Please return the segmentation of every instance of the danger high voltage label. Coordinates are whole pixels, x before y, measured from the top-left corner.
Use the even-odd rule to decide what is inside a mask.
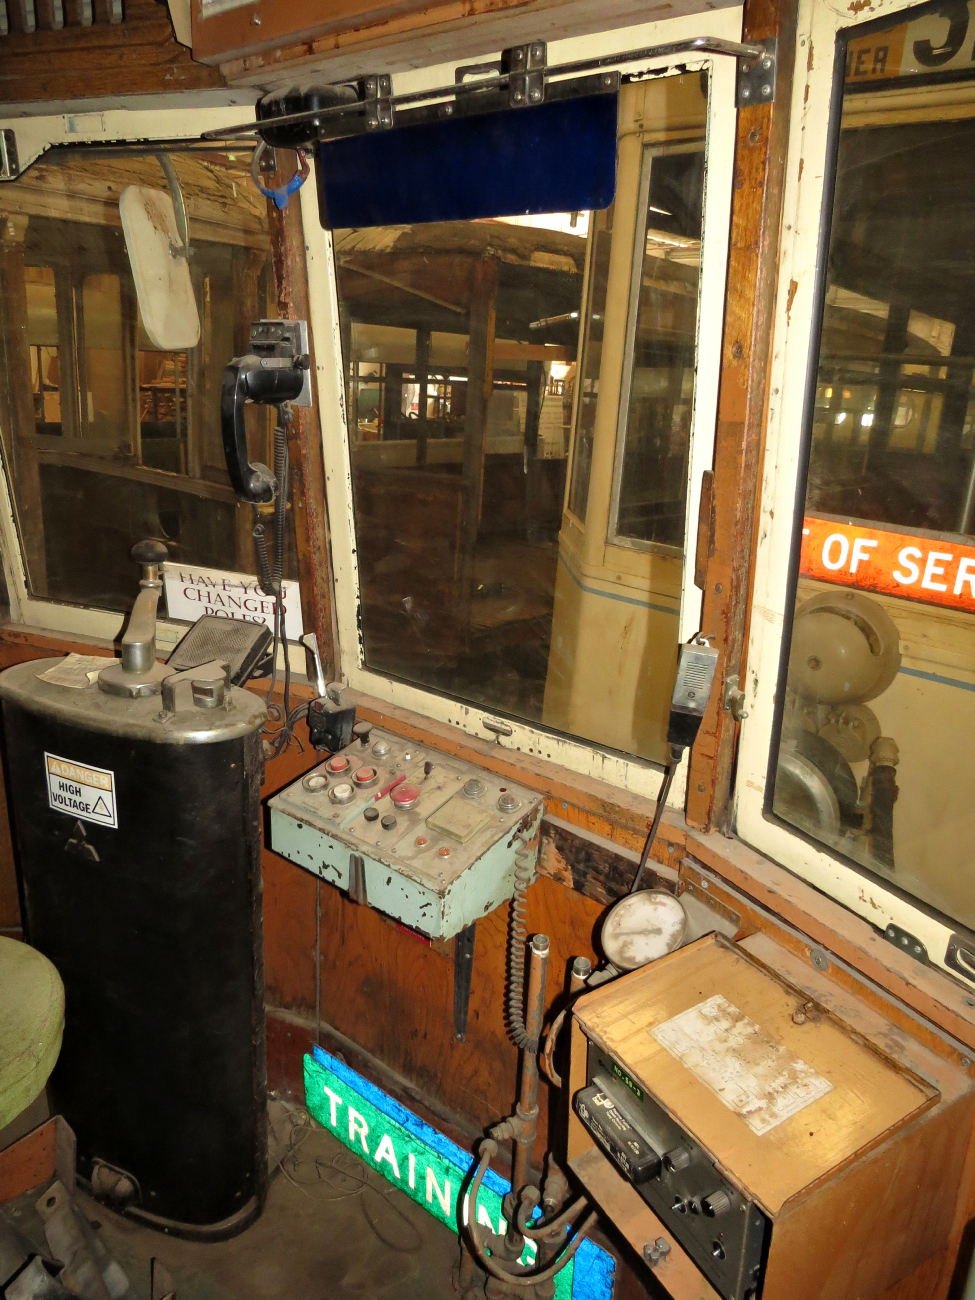
[[[60,757],[45,753],[46,774],[50,808],[84,820],[114,828],[118,827],[114,772],[79,764]]]

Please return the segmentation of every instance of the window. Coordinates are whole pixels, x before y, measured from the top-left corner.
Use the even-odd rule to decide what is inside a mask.
[[[137,576],[128,555],[133,542],[149,537],[166,542],[173,560],[254,573],[251,508],[238,505],[226,474],[218,416],[224,364],[246,350],[250,321],[275,314],[266,205],[250,179],[250,152],[173,147],[170,153],[188,208],[193,286],[201,321],[201,342],[188,352],[168,353],[158,351],[143,329],[121,226],[118,197],[128,184],[167,191],[160,160],[150,151],[51,149],[16,182],[3,187],[3,238],[0,244],[0,308],[5,354],[0,383],[0,432],[24,562],[26,602],[48,602],[33,621],[59,621],[49,602],[118,611],[131,607]],[[247,413],[252,458],[271,463],[270,422],[266,409],[252,407]]]
[[[975,81],[970,68],[975,26],[964,6],[959,19],[914,9],[838,35],[836,58],[845,75],[828,165],[822,274],[810,303],[812,368],[806,395],[791,579],[780,576],[785,621],[775,718],[764,698],[743,745],[744,788],[739,784],[740,829],[884,927],[892,923],[961,974],[945,930],[975,926],[975,893],[967,848],[973,826],[968,775],[975,763],[975,311],[975,192],[966,163],[975,145]],[[779,463],[787,463],[787,424],[800,385],[798,352],[789,339],[779,437]],[[761,825],[746,790],[760,759],[756,739],[764,732],[772,743]],[[753,636],[756,677],[768,692],[776,646]],[[762,547],[782,544],[774,509],[789,490],[780,482]],[[806,846],[789,845],[778,828],[801,832]],[[795,301],[791,317],[799,319],[807,304]]]
[[[343,669],[352,684],[513,746],[652,791],[666,755],[665,730],[678,642],[698,629],[700,601],[683,563],[703,469],[711,465],[721,298],[727,253],[734,67],[707,61],[622,86],[615,201],[607,210],[333,231],[329,249],[310,247],[313,321],[319,339],[331,330],[341,347],[335,379],[344,395],[347,426],[325,432]],[[700,20],[672,34],[667,25],[626,33],[626,42],[649,42],[700,34]],[[314,320],[326,290],[324,252],[335,274],[333,317]],[[737,13],[711,16],[733,36]],[[550,60],[584,52],[568,40]],[[699,304],[706,293],[716,310],[704,320]],[[320,378],[323,406],[333,380]]]

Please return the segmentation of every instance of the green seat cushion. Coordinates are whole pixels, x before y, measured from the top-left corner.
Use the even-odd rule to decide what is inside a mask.
[[[9,1123],[40,1094],[56,1062],[60,1049],[64,1024],[64,988],[56,969],[45,957],[25,943],[0,936],[0,1129]]]

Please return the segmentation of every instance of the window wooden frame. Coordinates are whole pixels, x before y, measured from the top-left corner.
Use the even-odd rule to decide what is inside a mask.
[[[776,727],[775,701],[779,680],[783,631],[791,619],[790,582],[796,524],[803,507],[796,488],[802,478],[804,445],[799,436],[807,413],[809,367],[818,361],[818,314],[832,197],[833,147],[842,109],[843,65],[836,62],[838,33],[867,25],[819,0],[800,0],[796,57],[796,93],[793,104],[790,144],[784,179],[784,223],[768,382],[770,389],[764,452],[766,470],[757,509],[754,545],[754,591],[749,634],[746,694],[749,716],[742,726],[734,804],[735,829],[742,838],[883,931],[891,923],[919,939],[934,964],[948,970],[945,957],[951,933],[961,930],[933,909],[847,862],[765,812],[769,759]],[[871,9],[871,25],[919,5],[901,0],[879,0]]]

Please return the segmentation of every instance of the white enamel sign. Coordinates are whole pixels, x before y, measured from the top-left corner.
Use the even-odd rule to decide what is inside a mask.
[[[240,621],[264,623],[273,631],[274,600],[261,591],[255,576],[169,562],[162,566],[163,579],[169,617],[194,623],[201,615],[208,614]],[[299,585],[297,581],[285,580],[282,585],[284,612],[285,636],[288,641],[297,642],[303,633]]]

